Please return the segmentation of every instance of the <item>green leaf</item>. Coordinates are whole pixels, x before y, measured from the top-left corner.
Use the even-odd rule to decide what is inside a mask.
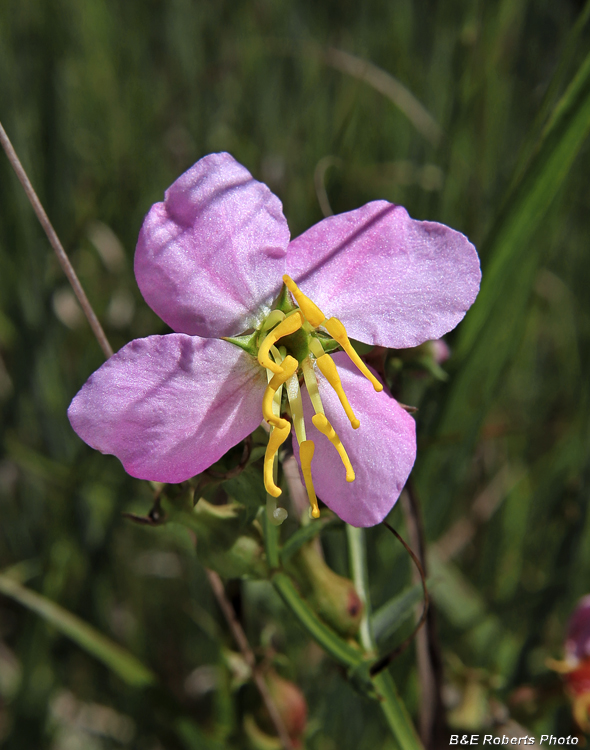
[[[62,633],[74,641],[82,648],[101,661],[127,683],[135,687],[144,687],[155,684],[156,680],[154,673],[146,667],[132,654],[59,605],[43,596],[25,587],[6,574],[0,574],[0,593],[15,600],[40,616]]]
[[[385,639],[395,632],[413,613],[415,606],[422,600],[423,596],[422,584],[419,583],[406,589],[398,595],[394,597],[376,611],[371,618],[371,626],[374,637],[377,641]]]
[[[222,486],[229,496],[238,502],[255,510],[266,504],[266,492],[263,481],[263,473],[260,466],[250,463],[238,476],[223,481]]]

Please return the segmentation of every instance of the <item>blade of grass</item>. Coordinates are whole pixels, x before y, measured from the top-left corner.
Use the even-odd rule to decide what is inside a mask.
[[[577,74],[555,108],[540,138],[536,153],[519,184],[507,197],[504,209],[498,217],[482,249],[482,254],[490,259],[486,267],[479,296],[470,313],[462,326],[456,355],[464,359],[481,341],[484,328],[497,311],[498,302],[506,297],[505,283],[510,280],[517,266],[526,264],[531,252],[530,240],[540,225],[547,210],[564,181],[575,158],[590,131],[590,53],[585,59]]]
[[[517,350],[526,321],[526,312],[541,256],[532,243],[554,198],[566,179],[568,172],[590,131],[590,53],[586,58],[553,112],[542,134],[537,148],[521,180],[508,197],[482,249],[482,257],[490,258],[484,270],[480,294],[461,327],[453,359],[458,370],[452,381],[437,429],[439,436],[460,434],[460,444],[455,446],[452,452],[432,452],[421,465],[421,475],[429,484],[425,497],[437,497],[436,510],[440,521],[447,511],[481,426],[502,381],[502,376]],[[440,481],[440,472],[444,472],[444,482]],[[431,516],[430,523],[438,522]]]
[[[422,584],[415,584],[401,592],[398,596],[393,597],[376,611],[371,618],[371,625],[373,630],[374,636],[377,641],[385,639],[395,632],[408,618],[414,614],[415,606],[423,599]]]
[[[587,0],[568,36],[557,66],[543,99],[534,122],[530,130],[530,137],[524,145],[517,164],[511,188],[514,188],[520,179],[533,152],[544,124],[548,118],[556,100],[558,92],[578,46],[581,34],[590,19],[590,0]]]
[[[0,574],[0,593],[13,599],[40,616],[55,628],[75,642],[86,651],[101,661],[129,685],[136,687],[145,687],[155,684],[156,680],[154,673],[129,652],[56,603],[20,584],[15,580],[5,574]]]

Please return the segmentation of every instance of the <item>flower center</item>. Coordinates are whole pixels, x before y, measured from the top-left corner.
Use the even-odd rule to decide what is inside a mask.
[[[297,440],[299,444],[301,466],[313,518],[318,518],[320,514],[312,477],[311,464],[315,450],[314,442],[306,438],[299,378],[301,372],[315,412],[312,422],[317,429],[328,438],[338,453],[346,472],[346,481],[351,482],[355,479],[354,471],[342,442],[325,415],[314,369],[315,365],[335,391],[354,430],[361,426],[345,394],[335,363],[323,347],[317,332],[322,327],[343,349],[362,373],[369,379],[376,391],[381,391],[383,387],[362,361],[350,342],[344,326],[336,317],[327,318],[315,303],[303,293],[289,276],[285,275],[282,279],[299,307],[286,314],[277,309],[270,313],[261,328],[262,333],[269,331],[258,348],[258,361],[262,367],[266,368],[269,382],[263,398],[262,413],[271,430],[264,461],[264,481],[267,492],[276,499],[282,492],[276,484],[276,461],[278,450],[290,433],[291,425],[281,414],[282,390],[285,386]]]

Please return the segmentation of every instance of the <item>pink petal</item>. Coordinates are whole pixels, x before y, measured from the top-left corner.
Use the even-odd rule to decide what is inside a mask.
[[[371,385],[356,369],[345,354],[341,352],[333,355],[345,391],[353,409],[361,424],[357,430],[353,430],[334,391],[316,368],[316,375],[326,415],[339,436],[347,452],[356,475],[355,482],[346,483],[345,470],[335,449],[326,437],[315,428],[311,421],[314,412],[306,392],[303,397],[305,421],[307,437],[315,442],[315,452],[312,464],[312,474],[317,496],[341,518],[352,526],[363,527],[372,526],[382,521],[391,510],[403,488],[415,461],[416,449],[415,422],[411,416],[383,391],[377,394]],[[294,453],[299,461],[299,450],[294,440]]]
[[[174,182],[165,194],[165,202],[153,205],[142,224],[135,255],[135,272],[138,284],[146,301],[158,315],[176,331],[206,337],[218,337],[238,334],[260,322],[281,287],[286,251],[290,236],[280,200],[264,184],[257,181],[228,153],[205,156]]]
[[[254,430],[261,423],[261,402],[266,384],[266,374],[255,360],[240,349],[224,341],[203,339],[182,334],[161,335],[131,341],[104,364],[90,377],[71,403],[68,414],[72,427],[87,444],[105,454],[113,454],[119,458],[128,473],[138,478],[164,482],[181,482],[203,471]]]
[[[351,337],[364,342],[396,348],[413,347],[429,339],[437,339],[457,325],[477,296],[481,274],[477,252],[465,236],[441,224],[411,220],[404,208],[382,201],[375,201],[353,211],[324,219],[290,243],[287,258],[287,272],[307,295],[319,305],[327,317],[335,316],[341,319]]]
[[[580,600],[569,621],[565,645],[566,655],[579,660],[587,659],[590,655],[590,596],[587,595]]]

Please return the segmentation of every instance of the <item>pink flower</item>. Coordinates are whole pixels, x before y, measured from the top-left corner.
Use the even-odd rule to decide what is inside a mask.
[[[161,482],[182,482],[206,469],[261,424],[261,402],[267,393],[265,417],[275,428],[275,446],[267,458],[267,469],[279,444],[289,433],[279,408],[281,379],[288,394],[298,440],[303,445],[303,475],[310,480],[310,454],[314,453],[312,479],[319,497],[343,519],[356,526],[373,526],[387,515],[402,490],[415,459],[415,423],[411,417],[383,391],[371,372],[365,378],[342,351],[332,356],[349,402],[348,416],[330,382],[335,382],[322,348],[335,346],[330,337],[343,341],[340,318],[352,338],[371,344],[404,349],[440,337],[457,325],[478,294],[480,274],[477,252],[463,235],[437,223],[413,221],[403,208],[381,200],[320,222],[292,241],[279,199],[227,153],[203,157],[166,191],[164,202],[153,205],[142,226],[135,255],[135,275],[146,302],[176,333],[131,341],[94,373],[73,400],[67,414],[76,433],[93,448],[119,457],[129,475]],[[252,329],[259,358],[221,337],[230,337]],[[281,311],[272,312],[283,286],[283,275],[298,303],[283,295]],[[296,331],[281,339],[263,341],[277,324]],[[280,494],[268,470],[264,480],[271,494]],[[306,374],[301,413],[298,373]],[[269,418],[270,403],[278,383],[275,411]],[[287,380],[288,364],[298,369]]]
[[[586,733],[590,732],[590,594],[580,600],[569,621],[565,643],[565,658],[561,662],[551,659],[547,660],[547,665],[562,675],[565,682],[566,691],[572,702],[572,713],[579,727]]]

